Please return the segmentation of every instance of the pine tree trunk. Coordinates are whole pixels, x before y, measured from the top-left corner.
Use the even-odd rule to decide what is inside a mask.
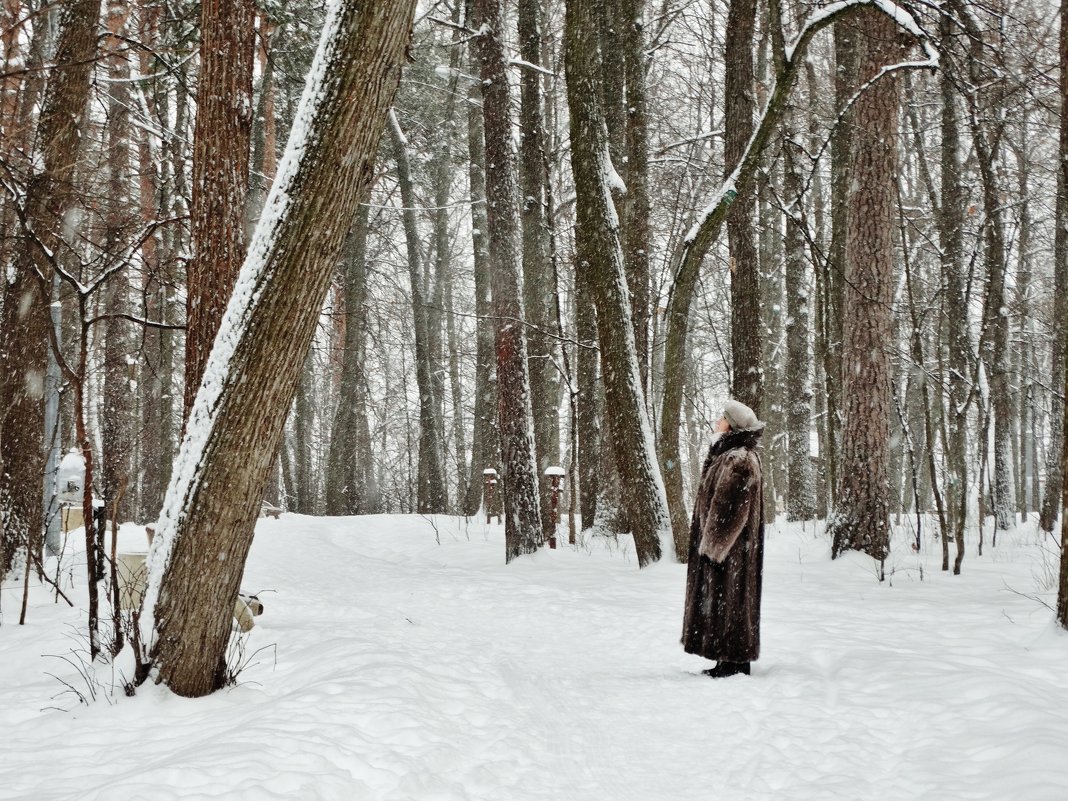
[[[486,175],[490,262],[498,383],[497,390],[502,462],[506,550],[506,561],[537,550],[542,540],[538,475],[535,456],[523,302],[521,291],[520,217],[516,158],[512,148],[512,128],[506,59],[503,42],[504,28],[501,0],[475,0],[471,27],[479,32],[475,39],[480,63],[487,170]]]
[[[202,0],[201,11],[200,70],[197,87],[197,110],[193,139],[192,199],[190,209],[193,255],[188,264],[184,407],[183,420],[188,418],[229,297],[246,252],[245,205],[249,187],[248,177],[253,105],[252,100],[255,30],[255,7],[252,0]]]
[[[849,201],[845,255],[845,290],[843,310],[843,404],[842,457],[837,506],[830,526],[833,557],[847,550],[862,550],[880,563],[880,578],[889,547],[889,505],[887,468],[891,414],[890,363],[887,347],[893,336],[892,304],[894,285],[894,255],[893,228],[896,215],[898,79],[887,75],[863,93],[854,106],[853,189]],[[860,81],[867,81],[885,65],[897,63],[903,52],[893,20],[873,9],[857,11],[861,36]]]
[[[656,561],[661,557],[661,534],[667,535],[670,525],[662,481],[653,446],[651,425],[645,406],[631,320],[617,219],[610,195],[612,176],[607,130],[598,90],[599,71],[593,42],[595,27],[594,2],[575,0],[568,3],[565,30],[565,57],[571,133],[571,159],[576,191],[576,248],[579,270],[588,270],[596,308],[607,407],[616,467],[619,472],[622,503],[633,535],[640,567]]]
[[[214,380],[204,383],[189,419],[190,438],[184,441],[150,558],[150,574],[141,624],[157,679],[181,696],[202,696],[228,681],[224,660],[232,613],[261,498],[327,291],[349,228],[335,222],[353,220],[360,195],[371,177],[383,123],[397,85],[416,4],[412,2],[373,6],[339,3],[331,6],[291,140],[250,249],[207,372]]]
[[[599,354],[596,348],[597,324],[589,272],[576,265],[575,276],[575,307],[577,348],[576,353],[576,382],[578,391],[577,426],[581,528],[585,530],[595,526],[600,486],[599,455],[601,451],[601,430],[599,408]]]

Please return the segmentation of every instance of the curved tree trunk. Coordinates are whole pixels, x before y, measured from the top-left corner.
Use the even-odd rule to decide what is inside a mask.
[[[386,113],[397,86],[416,3],[368,4],[332,3],[286,153],[255,234],[193,408],[150,558],[150,575],[143,606],[142,637],[158,679],[179,695],[200,696],[219,688],[228,680],[224,660],[232,613],[262,494],[325,297],[361,194],[370,179]]]

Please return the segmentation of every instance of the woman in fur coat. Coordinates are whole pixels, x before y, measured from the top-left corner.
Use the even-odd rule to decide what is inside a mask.
[[[761,464],[757,449],[764,425],[749,407],[731,399],[724,404],[723,415],[715,424],[715,434],[704,464],[692,518],[682,643],[686,651],[718,662],[704,673],[715,678],[750,673],[750,663],[758,658],[764,528],[763,523],[763,488]]]

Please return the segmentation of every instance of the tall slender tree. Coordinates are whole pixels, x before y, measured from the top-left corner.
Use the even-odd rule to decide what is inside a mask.
[[[475,0],[471,27],[478,32],[476,42],[480,65],[486,157],[486,192],[488,211],[489,251],[497,360],[497,393],[504,485],[506,561],[536,550],[542,541],[538,479],[535,455],[521,277],[520,229],[517,164],[512,145],[512,127],[506,59],[504,49],[504,19],[500,0]]]

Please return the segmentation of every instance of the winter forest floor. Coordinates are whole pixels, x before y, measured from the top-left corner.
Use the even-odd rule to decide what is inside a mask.
[[[710,663],[683,653],[678,645],[685,567],[665,562],[639,573],[630,547],[596,539],[582,547],[545,551],[505,567],[502,527],[443,517],[312,518],[288,515],[260,522],[242,586],[261,593],[267,609],[245,645],[252,658],[237,687],[194,702],[151,686],[126,699],[108,667],[95,669],[100,701],[84,706],[50,672],[86,693],[87,683],[62,656],[77,647],[85,613],[52,603],[46,588],[34,588],[26,627],[17,625],[21,587],[4,586],[0,635],[0,799],[237,799],[594,800],[757,799],[968,799],[1062,801],[1068,796],[1068,638],[1051,623],[1056,554],[1025,524],[978,557],[971,541],[961,577],[940,573],[940,546],[930,539],[916,556],[901,534],[881,585],[868,558],[852,554],[832,564],[823,537],[792,523],[769,529],[763,609],[763,653],[751,676],[714,681],[699,674]],[[77,568],[74,599],[85,590]]]

